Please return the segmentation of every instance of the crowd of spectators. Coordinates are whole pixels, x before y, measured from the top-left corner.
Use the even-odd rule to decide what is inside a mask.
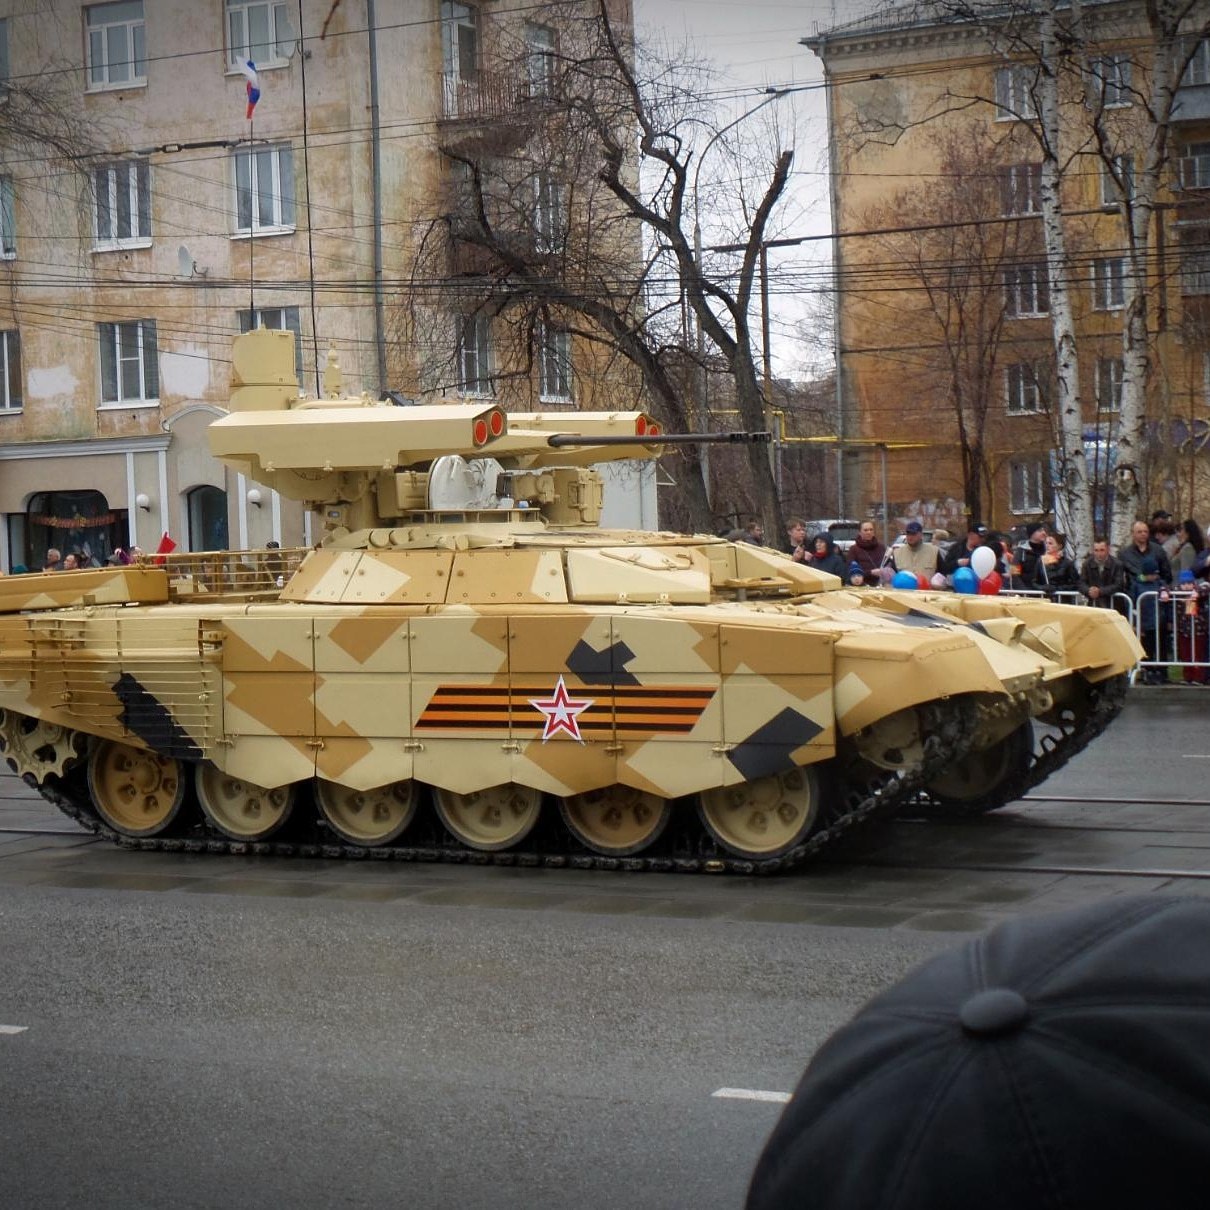
[[[851,587],[888,585],[897,573],[910,573],[918,582],[939,589],[952,586],[958,569],[971,567],[973,553],[984,545],[996,552],[996,572],[1005,590],[1043,595],[1055,600],[1085,601],[1093,607],[1114,608],[1137,620],[1149,662],[1181,663],[1186,681],[1206,683],[1210,551],[1200,525],[1190,517],[1176,525],[1169,513],[1159,509],[1148,522],[1140,520],[1133,525],[1130,540],[1114,552],[1106,536],[1097,535],[1091,551],[1077,562],[1064,535],[1041,521],[1031,526],[1018,544],[975,521],[963,537],[950,543],[942,530],[927,536],[920,521],[908,520],[901,535],[889,548],[878,539],[874,521],[864,521],[850,551],[842,557],[828,534],[809,534],[803,520],[791,519],[784,548],[795,560],[835,574]],[[1163,679],[1162,669],[1144,669],[1145,680]]]

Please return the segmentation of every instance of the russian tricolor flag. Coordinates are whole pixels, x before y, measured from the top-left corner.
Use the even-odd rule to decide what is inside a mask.
[[[257,103],[260,98],[259,80],[255,62],[246,59],[241,65],[241,69],[246,78],[246,90],[247,96],[246,119],[251,120]]]

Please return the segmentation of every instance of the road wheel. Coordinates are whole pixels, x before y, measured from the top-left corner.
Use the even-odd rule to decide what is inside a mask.
[[[541,796],[539,790],[514,784],[506,784],[466,794],[435,788],[434,795],[438,816],[452,835],[467,847],[481,851],[496,851],[513,847],[526,837],[540,816]]]
[[[616,785],[561,799],[559,805],[563,820],[574,836],[591,851],[607,856],[623,856],[636,853],[648,847],[661,835],[671,815],[671,802],[656,795],[621,785]]]
[[[179,760],[105,739],[95,744],[88,759],[87,778],[90,797],[103,821],[122,835],[134,837],[156,836],[166,832],[178,817],[185,797],[186,780]]]
[[[198,765],[195,776],[195,787],[199,801],[206,816],[216,829],[229,838],[245,841],[258,841],[266,839],[281,829],[290,817],[296,797],[296,786],[288,785],[268,789],[227,773],[208,763]]]
[[[988,748],[969,753],[962,759],[951,763],[945,771],[928,784],[929,813],[956,816],[974,816],[1000,808],[1026,793],[1034,745],[1033,725],[1027,720],[1005,738]]]
[[[321,813],[333,831],[348,843],[363,847],[373,847],[387,844],[394,840],[408,827],[415,815],[419,796],[418,785],[410,779],[364,791],[355,790],[320,778],[315,784],[315,795]]]
[[[779,857],[801,843],[820,817],[821,797],[818,776],[811,767],[796,767],[790,770],[735,786],[704,791],[700,796],[700,812],[704,825],[720,844],[734,855],[753,860],[767,860]]]

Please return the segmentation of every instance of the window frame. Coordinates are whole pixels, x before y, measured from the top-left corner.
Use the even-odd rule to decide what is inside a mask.
[[[94,168],[91,178],[93,189],[92,223],[93,229],[93,252],[152,247],[150,163],[146,157],[133,157],[128,159],[112,161]],[[127,201],[127,220],[140,228],[137,234],[104,236],[101,232],[101,192],[98,180],[102,173],[106,175],[105,190],[111,227],[116,228],[122,214],[119,199],[124,191]],[[145,218],[147,231],[141,230]],[[119,176],[126,176],[125,182]]]
[[[1099,84],[1102,104],[1105,109],[1129,108],[1133,103],[1132,61],[1127,51],[1105,52],[1094,57],[1089,65],[1092,74]]]
[[[1094,312],[1110,312],[1122,310],[1125,304],[1125,279],[1126,257],[1094,258],[1092,262],[1092,299]]]
[[[265,328],[273,330],[290,331],[295,334],[295,366],[300,388],[304,385],[303,348],[301,324],[301,308],[288,305],[276,307],[258,307],[254,309],[242,309],[237,311],[237,325],[241,334],[247,333],[262,323]]]
[[[1134,196],[1134,173],[1135,157],[1131,152],[1112,156],[1112,162],[1123,182],[1124,201],[1131,201]],[[1120,206],[1123,200],[1117,196],[1118,184],[1114,177],[1110,164],[1102,161],[1100,177],[1101,206]]]
[[[574,399],[574,382],[572,364],[572,340],[570,331],[564,327],[544,322],[538,328],[538,393],[540,402],[571,403]]]
[[[0,174],[0,260],[13,260],[17,258],[15,215],[15,187],[13,177],[8,174]]]
[[[135,320],[97,322],[98,350],[98,410],[123,409],[158,406],[160,402],[160,386],[158,360],[158,337],[155,319],[139,319]],[[123,366],[137,362],[139,395],[124,395]],[[113,363],[115,398],[106,398],[106,361],[107,335],[112,338]],[[123,356],[122,338],[124,329],[132,329],[137,357]],[[154,393],[148,393],[149,386],[154,386]]]
[[[1210,39],[1199,38],[1180,81],[1179,87],[1196,87],[1210,84]]]
[[[1002,166],[999,170],[1001,217],[1020,217],[1041,215],[1041,186],[1042,164],[1038,162],[1021,162]]]
[[[1179,187],[1184,190],[1195,190],[1210,189],[1210,141],[1201,141],[1187,144],[1181,148],[1177,161],[1179,170]],[[1195,178],[1191,183],[1190,174]]]
[[[1045,262],[1029,262],[1004,270],[1005,299],[1006,317],[1014,319],[1044,318],[1050,314],[1050,295],[1048,274]],[[1020,307],[1024,288],[1028,288],[1032,306],[1028,308]]]
[[[473,83],[481,69],[481,52],[480,35],[482,22],[478,6],[465,0],[441,0],[439,13],[442,37],[442,75],[448,80],[464,83]],[[468,50],[471,63],[469,73],[463,73]],[[464,37],[463,30],[469,31],[469,41]]]
[[[1108,413],[1112,414],[1120,412],[1124,379],[1124,360],[1120,357],[1098,357],[1095,365],[1094,382],[1095,397],[1098,413]],[[1108,386],[1108,402],[1106,402],[1105,386]]]
[[[525,21],[522,36],[525,49],[525,70],[528,95],[531,99],[551,97],[554,91],[555,67],[558,46],[556,31],[550,26],[537,22]]]
[[[996,121],[1027,121],[1037,119],[1037,110],[1033,90],[1037,83],[1038,69],[1029,63],[1010,63],[996,68],[994,89]]]
[[[561,184],[550,172],[540,169],[533,175],[533,224],[536,250],[546,253],[554,252],[561,244],[564,228],[563,200]]]
[[[7,84],[10,78],[9,43],[9,18],[0,18],[0,102],[7,96]]]
[[[459,395],[477,398],[491,398],[495,396],[494,366],[490,319],[482,311],[460,317],[457,321],[456,338],[456,359],[457,379],[456,388]]]
[[[1047,410],[1039,367],[1037,362],[1018,362],[1008,364],[1005,369],[1006,404],[1005,408],[1007,416],[1033,416],[1045,414]]]
[[[0,330],[0,414],[15,414],[23,411],[23,378],[20,353],[20,338],[19,329]],[[14,384],[18,389],[17,397],[14,403],[13,394]]]
[[[147,87],[146,21],[143,0],[103,0],[103,2],[84,6],[85,80],[85,92],[96,92]],[[123,61],[130,68],[130,78],[121,80],[110,79],[112,65],[109,57],[110,43],[110,30],[126,30],[126,45],[124,49],[129,57]],[[140,15],[137,19],[101,21],[94,25],[91,17],[106,9],[110,10],[138,3]],[[99,40],[99,45],[104,53],[99,64],[94,57],[94,34]],[[97,79],[98,74],[104,75],[104,79]],[[142,75],[138,70],[141,65]]]
[[[1028,514],[1035,515],[1044,511],[1043,503],[1046,491],[1045,476],[1045,465],[1042,459],[1019,459],[1010,461],[1008,466],[1009,484],[1009,511],[1016,515]]]
[[[229,74],[241,73],[243,63],[248,60],[254,61],[258,71],[288,66],[297,37],[290,20],[289,5],[282,0],[224,0],[224,37],[226,44],[226,69]],[[273,48],[273,55],[259,57],[253,53],[248,17],[249,10],[267,8],[270,27],[267,42],[258,44]],[[238,15],[243,21],[243,42],[237,42],[232,21]],[[284,20],[287,37],[283,39],[278,24],[279,11]],[[284,43],[288,48],[285,53],[280,52]]]
[[[262,143],[235,149],[232,154],[232,172],[234,199],[232,238],[253,238],[265,235],[293,234],[296,230],[296,179],[294,171],[292,143]],[[240,163],[245,160],[249,163],[247,185],[249,226],[241,225],[241,198]],[[260,188],[260,156],[268,153],[271,157],[272,189],[267,195]],[[261,206],[259,202],[263,195],[273,200],[273,221],[265,224],[260,221]],[[289,162],[289,194],[282,191],[282,164]]]

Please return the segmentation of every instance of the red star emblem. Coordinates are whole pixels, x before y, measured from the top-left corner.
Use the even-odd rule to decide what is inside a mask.
[[[543,743],[561,731],[565,732],[578,742],[584,743],[578,724],[578,715],[594,704],[594,699],[574,699],[569,696],[562,676],[560,675],[553,693],[549,699],[530,699],[530,704],[545,716],[545,724],[542,739]]]

